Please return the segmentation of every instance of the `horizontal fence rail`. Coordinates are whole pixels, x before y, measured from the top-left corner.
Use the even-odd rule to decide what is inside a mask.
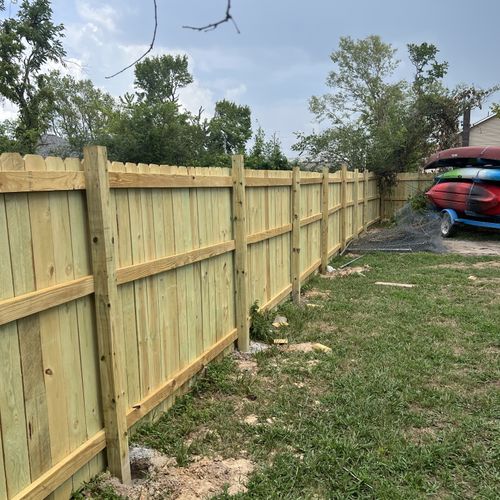
[[[129,477],[128,436],[138,422],[152,419],[170,407],[175,397],[186,390],[191,380],[210,362],[237,344],[242,351],[248,349],[248,313],[254,301],[262,308],[273,308],[291,295],[298,302],[301,283],[320,268],[324,269],[328,259],[380,218],[380,199],[374,174],[343,169],[335,173],[247,170],[240,155],[233,158],[233,168],[193,168],[108,162],[104,147],[86,148],[84,160],[3,153],[0,157],[0,450],[0,499],[66,498],[83,482],[106,468],[126,482]]]

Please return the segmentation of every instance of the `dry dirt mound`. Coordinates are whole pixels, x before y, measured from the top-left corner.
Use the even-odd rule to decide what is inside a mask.
[[[228,494],[232,495],[245,492],[249,475],[253,472],[255,466],[250,460],[229,458],[229,459],[201,457],[186,467],[177,467],[174,460],[151,449],[134,447],[130,451],[132,471],[135,477],[131,485],[123,485],[113,478],[107,479],[117,493],[133,500],[156,500],[168,498],[175,500],[195,500],[206,499],[223,492],[226,487]]]

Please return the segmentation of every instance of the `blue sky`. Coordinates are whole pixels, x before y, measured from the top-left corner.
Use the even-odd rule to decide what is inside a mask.
[[[326,91],[325,79],[332,66],[328,56],[337,46],[339,37],[347,35],[357,39],[376,33],[397,48],[401,63],[396,76],[410,78],[412,72],[406,57],[406,43],[432,42],[440,48],[440,56],[451,64],[446,83],[470,82],[484,87],[500,82],[499,52],[500,48],[500,0],[349,0],[233,0],[232,12],[241,30],[239,36],[231,24],[223,24],[214,32],[202,33],[181,29],[184,24],[205,24],[219,19],[225,11],[226,0],[158,0],[159,24],[155,53],[187,53],[196,82],[182,93],[181,100],[184,106],[194,112],[202,105],[210,116],[216,100],[228,98],[251,107],[255,124],[257,120],[268,133],[277,132],[288,155],[295,139],[294,131],[310,131],[316,127],[308,110],[308,100],[311,95],[320,95]],[[70,62],[66,69],[77,76],[89,78],[115,96],[132,89],[133,70],[111,80],[104,78],[133,60],[149,43],[153,26],[153,2],[149,0],[53,0],[54,19],[67,27],[65,44]],[[472,116],[477,120],[489,113],[487,107]]]

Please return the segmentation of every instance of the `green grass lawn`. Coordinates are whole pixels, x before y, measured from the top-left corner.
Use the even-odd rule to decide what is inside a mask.
[[[259,368],[255,375],[241,373],[232,357],[212,365],[192,393],[180,399],[173,409],[154,425],[143,426],[133,439],[175,457],[179,465],[187,465],[194,455],[249,458],[256,463],[256,471],[251,475],[247,492],[237,498],[421,498],[427,496],[442,498],[500,498],[500,259],[420,254],[367,255],[355,265],[367,264],[372,268],[362,276],[355,275],[331,280],[315,277],[304,287],[310,301],[322,307],[296,307],[288,303],[279,308],[291,324],[278,333],[292,342],[320,342],[332,348],[332,354],[288,352],[272,348],[255,356]],[[376,286],[375,281],[413,283],[416,287],[408,289]],[[247,415],[256,415],[260,425],[244,423]]]

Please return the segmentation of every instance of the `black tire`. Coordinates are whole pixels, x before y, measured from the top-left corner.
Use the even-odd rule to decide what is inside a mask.
[[[440,230],[442,238],[450,238],[456,234],[457,227],[455,223],[453,222],[452,218],[448,212],[443,212],[441,216],[441,226]]]

